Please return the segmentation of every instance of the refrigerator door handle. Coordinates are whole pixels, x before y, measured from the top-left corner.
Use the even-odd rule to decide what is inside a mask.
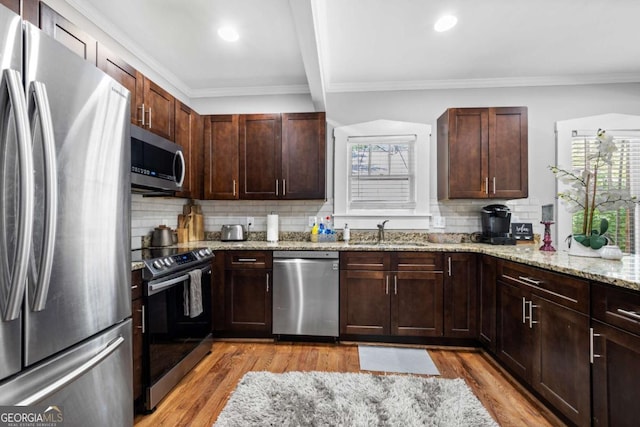
[[[28,112],[31,120],[31,132],[32,138],[36,134],[35,130],[38,125],[42,136],[44,167],[45,199],[45,217],[40,271],[32,276],[38,278],[32,293],[31,309],[35,312],[44,310],[46,303],[49,287],[53,261],[57,219],[58,190],[57,185],[57,171],[54,134],[51,111],[45,84],[41,82],[33,81],[30,87],[30,95],[34,102]],[[35,122],[36,117],[39,118],[39,123]],[[36,268],[33,262],[31,268]]]
[[[22,76],[17,70],[5,69],[2,73],[2,81],[0,85],[0,108],[9,105],[13,112],[17,140],[19,172],[19,207],[16,216],[18,222],[15,263],[8,290],[7,304],[2,316],[5,321],[15,320],[19,317],[27,279],[31,241],[32,241],[34,206],[34,188],[32,143],[29,126],[25,96],[22,84]],[[9,113],[4,117],[10,117]]]
[[[69,384],[93,368],[105,359],[117,349],[121,345],[126,341],[122,336],[119,336],[109,343],[100,350],[92,357],[84,363],[50,384],[44,388],[30,396],[17,403],[16,406],[28,406],[33,405],[62,389]]]

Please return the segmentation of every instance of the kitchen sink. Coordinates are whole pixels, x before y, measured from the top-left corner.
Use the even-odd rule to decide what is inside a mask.
[[[365,246],[387,248],[401,247],[412,246],[416,246],[420,247],[429,246],[430,244],[426,242],[385,242],[381,243],[373,242],[350,242],[348,246]]]

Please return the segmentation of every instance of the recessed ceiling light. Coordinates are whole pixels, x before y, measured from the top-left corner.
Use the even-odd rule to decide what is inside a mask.
[[[218,35],[224,40],[230,42],[234,42],[238,40],[239,39],[239,35],[237,31],[235,29],[231,27],[226,26],[218,29]]]
[[[452,15],[446,15],[444,16],[443,16],[437,20],[434,26],[434,30],[438,32],[443,32],[448,30],[452,28],[456,25],[457,21],[456,17]]]

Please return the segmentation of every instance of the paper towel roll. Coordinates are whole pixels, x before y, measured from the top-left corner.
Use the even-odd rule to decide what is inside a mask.
[[[267,217],[267,242],[277,242],[279,233],[278,224],[278,214],[268,214]]]

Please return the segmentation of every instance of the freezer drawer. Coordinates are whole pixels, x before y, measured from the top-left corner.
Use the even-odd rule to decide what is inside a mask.
[[[339,261],[328,256],[324,259],[318,257],[319,253],[308,254],[292,253],[287,258],[282,258],[274,253],[273,270],[273,334],[288,335],[299,335],[337,337],[339,333]],[[293,256],[306,256],[297,259]],[[313,254],[314,258],[306,257]]]
[[[131,427],[133,423],[132,363],[131,348],[131,320],[129,319],[55,357],[28,370],[9,381],[0,384],[0,405],[39,406],[55,406],[62,408],[65,427],[96,425],[124,426]]]

